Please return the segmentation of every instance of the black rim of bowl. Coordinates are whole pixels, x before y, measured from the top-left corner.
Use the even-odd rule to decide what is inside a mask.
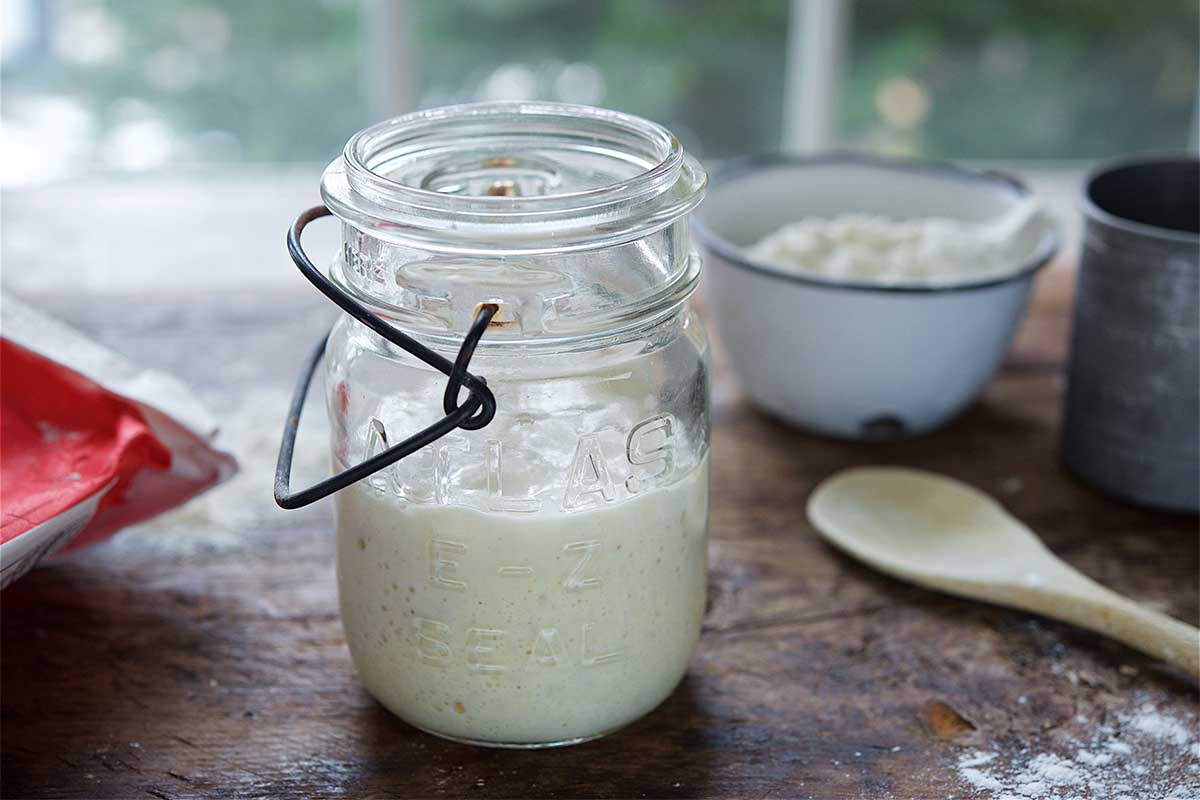
[[[693,215],[692,223],[702,244],[735,266],[777,280],[823,289],[890,294],[938,294],[981,290],[1019,281],[1031,276],[1049,263],[1059,248],[1059,233],[1057,227],[1052,228],[1046,240],[1025,265],[1015,271],[977,281],[942,285],[882,285],[863,282],[840,281],[784,271],[748,256],[743,248],[714,233],[703,220],[703,204]],[[764,155],[743,156],[724,163],[710,174],[709,194],[735,178],[770,168],[840,164],[918,173],[1005,189],[1019,196],[1032,196],[1028,187],[1019,179],[998,171],[976,172],[948,162],[839,153],[812,156]]]

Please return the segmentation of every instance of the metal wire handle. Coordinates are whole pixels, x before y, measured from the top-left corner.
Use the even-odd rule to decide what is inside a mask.
[[[274,497],[278,505],[286,509],[296,509],[313,503],[398,461],[458,428],[477,431],[490,423],[496,411],[495,398],[483,379],[466,371],[476,346],[499,308],[494,304],[481,304],[454,363],[396,329],[343,291],[311,262],[301,246],[301,235],[305,227],[314,220],[332,214],[325,206],[318,206],[301,213],[289,230],[287,238],[288,251],[301,273],[332,301],[355,319],[388,341],[445,374],[449,377],[443,399],[445,417],[401,442],[342,472],[296,493],[290,492],[290,475],[300,418],[310,384],[326,348],[328,333],[311,352],[295,388],[284,429],[275,475]],[[458,405],[459,390],[465,387],[470,394],[465,403]]]

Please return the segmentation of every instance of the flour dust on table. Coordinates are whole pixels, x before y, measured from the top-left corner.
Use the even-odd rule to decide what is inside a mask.
[[[276,506],[271,499],[279,433],[284,416],[280,409],[287,405],[288,389],[255,388],[248,391],[223,414],[219,443],[237,457],[238,471],[227,482],[203,494],[181,507],[127,530],[112,543],[114,547],[133,550],[149,547],[166,556],[184,556],[200,552],[221,552],[241,549],[255,544],[246,532],[257,527],[295,525],[295,518]],[[293,468],[298,480],[312,481],[329,475],[328,437],[330,428],[323,414],[309,414],[301,427]]]
[[[1145,703],[1133,712],[1115,715],[1111,720],[1094,726],[1092,736],[1083,740],[1076,739],[1053,747],[1026,747],[1008,755],[1001,751],[975,750],[961,754],[956,764],[959,779],[970,788],[965,797],[983,800],[1117,800],[1194,800],[1200,797],[1200,743],[1195,715],[1177,716],[1159,710],[1153,703]],[[1077,723],[1086,724],[1087,718],[1077,718]]]

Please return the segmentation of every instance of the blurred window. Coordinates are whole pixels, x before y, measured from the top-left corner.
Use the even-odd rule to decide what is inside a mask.
[[[0,145],[0,177],[7,186],[91,171],[140,172],[196,163],[307,161],[332,158],[349,134],[369,118],[360,87],[362,6],[354,0],[2,0],[4,37]]]
[[[847,145],[936,157],[1003,159],[1092,159],[1134,150],[1183,147],[1196,138],[1198,11],[1196,0],[1074,0],[965,3],[951,0],[232,0],[3,0],[0,181],[9,187],[87,172],[142,172],[194,164],[323,161],[334,157],[349,134],[375,119],[417,107],[484,99],[550,99],[603,105],[651,117],[674,129],[690,149],[707,157]]]
[[[944,0],[864,0],[852,4],[848,64],[841,93],[840,126],[845,140],[860,145],[951,158],[1022,159],[1102,158],[1139,150],[1184,148],[1196,134],[1199,4],[1193,0],[1008,0],[1004,2]]]

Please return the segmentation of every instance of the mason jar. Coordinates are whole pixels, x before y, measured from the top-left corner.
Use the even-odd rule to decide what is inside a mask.
[[[447,366],[464,353],[478,393],[491,392],[495,414],[482,427],[460,424],[335,494],[340,609],[348,645],[362,682],[383,705],[414,726],[446,738],[490,746],[539,747],[576,743],[606,734],[650,712],[671,693],[686,671],[705,610],[709,419],[709,352],[704,329],[687,304],[702,271],[689,235],[688,214],[703,198],[705,174],[669,131],[642,118],[588,107],[535,103],[452,106],[398,117],[357,133],[322,176],[324,206],[342,222],[342,247],[327,276],[346,308],[366,308],[379,325],[361,314],[341,316],[327,339],[324,370],[334,472],[375,458],[456,408],[458,385],[447,392]]]

